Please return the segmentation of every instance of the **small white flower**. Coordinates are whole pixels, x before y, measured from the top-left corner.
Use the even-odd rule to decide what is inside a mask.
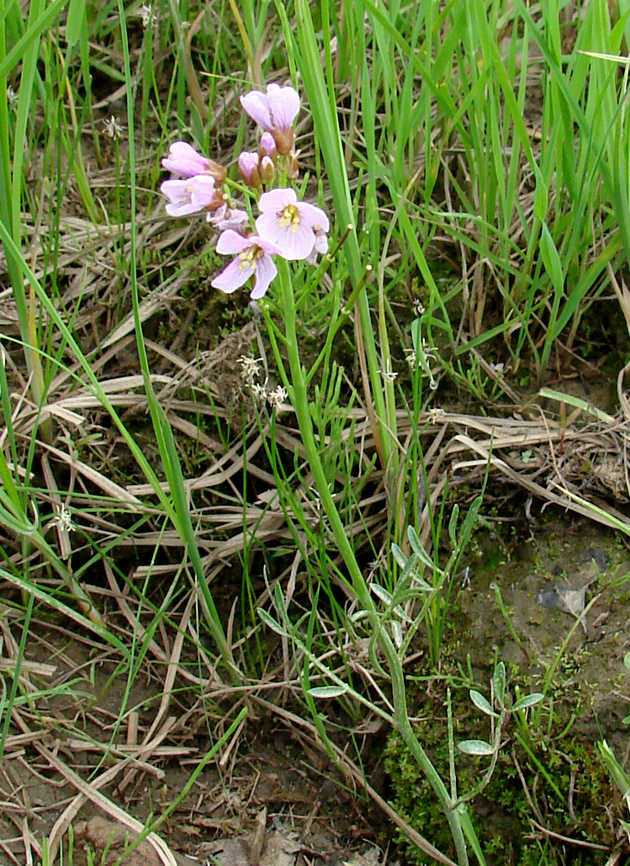
[[[313,486],[309,486],[308,490],[312,497],[311,504],[317,514],[319,515],[321,511],[322,505],[320,496],[318,490]]]
[[[430,423],[435,423],[446,414],[443,409],[438,407],[433,407],[428,411],[428,416]]]
[[[114,140],[120,139],[125,129],[125,128],[113,114],[104,121],[104,134]]]
[[[256,404],[261,405],[265,402],[267,398],[267,394],[266,383],[262,384],[255,382],[250,386],[252,395]]]
[[[149,27],[153,28],[157,25],[158,19],[157,13],[153,12],[151,4],[143,4],[140,10],[140,14],[142,22],[143,28],[146,29]]]
[[[425,312],[425,308],[419,299],[414,298],[412,302],[413,309],[417,317],[421,317]]]
[[[270,405],[278,411],[281,407],[282,403],[286,402],[288,395],[287,390],[282,386],[278,385],[275,389],[267,393],[267,400]]]
[[[256,358],[252,355],[245,356],[242,356],[237,359],[237,363],[241,366],[241,380],[250,387],[253,387],[260,373],[260,365],[262,362],[262,358]]]
[[[65,532],[69,532],[75,528],[71,518],[71,512],[63,503],[61,506],[53,516],[51,522],[56,524]]]
[[[410,367],[414,369],[417,365],[417,357],[414,348],[405,348],[404,350],[405,358]]]
[[[431,346],[422,338],[422,352],[425,358],[431,360],[435,361],[436,359],[437,347]]]
[[[383,378],[386,382],[393,383],[396,379],[399,373],[392,371],[388,364],[388,366],[385,370],[381,370],[381,374]]]

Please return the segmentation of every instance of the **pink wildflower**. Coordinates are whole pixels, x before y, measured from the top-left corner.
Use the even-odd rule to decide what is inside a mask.
[[[328,238],[326,234],[322,229],[315,230],[315,239],[313,248],[310,254],[306,257],[306,261],[310,264],[316,265],[318,255],[323,255],[328,252]]]
[[[231,229],[222,233],[218,240],[216,248],[217,252],[224,255],[231,254],[236,256],[220,274],[211,281],[212,286],[226,293],[231,293],[242,286],[250,277],[254,276],[254,287],[249,296],[255,300],[263,297],[277,272],[277,268],[271,258],[273,254],[282,255],[282,251],[277,246],[255,235],[246,238]]]
[[[246,211],[231,207],[225,203],[212,213],[208,213],[206,219],[219,231],[224,231],[228,229],[233,229],[242,235],[249,226],[249,217]]]
[[[162,160],[163,167],[174,175],[178,175],[184,178],[207,174],[214,178],[217,183],[221,183],[225,178],[226,170],[216,162],[202,156],[189,143],[178,141],[170,145],[168,157]]]
[[[176,217],[194,213],[215,207],[221,202],[221,196],[215,188],[214,178],[208,175],[198,175],[185,179],[175,179],[164,181],[161,185],[160,190],[170,202],[166,206],[166,210],[169,215]]]
[[[240,100],[243,108],[264,131],[272,134],[279,154],[286,155],[291,151],[294,142],[293,123],[300,109],[300,99],[298,93],[290,86],[282,87],[273,83],[268,85],[266,93],[256,90],[242,96]]]
[[[280,248],[282,256],[288,260],[296,260],[307,259],[313,251],[317,238],[319,251],[322,247],[321,236],[329,230],[329,219],[319,207],[303,202],[298,202],[295,191],[289,187],[270,191],[261,195],[258,203],[261,214],[256,220],[256,230],[260,237]]]

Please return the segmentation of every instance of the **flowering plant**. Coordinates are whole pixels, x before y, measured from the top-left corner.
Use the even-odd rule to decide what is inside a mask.
[[[252,228],[248,212],[231,206],[228,193],[221,188],[227,174],[224,167],[200,154],[189,143],[178,141],[171,145],[168,156],[162,160],[163,167],[171,172],[171,179],[164,181],[159,189],[167,199],[166,212],[175,218],[206,211],[208,221],[221,232],[215,247],[220,255],[234,255],[233,260],[210,282],[213,287],[227,293],[233,292],[252,279],[254,284],[249,297],[256,299],[263,297],[277,273],[274,256],[290,261],[305,260],[314,265],[318,255],[328,252],[328,216],[317,206],[299,200],[294,189],[283,185],[260,193],[258,200],[259,215]],[[237,159],[241,179],[257,196],[263,186],[279,180],[284,184],[298,176],[298,156],[294,149],[295,138],[294,123],[300,108],[300,98],[295,88],[271,83],[264,92],[255,90],[241,97],[241,105],[247,113],[263,130],[257,152],[243,151]]]
[[[471,839],[475,835],[463,803],[442,779],[419,740],[408,716],[403,658],[407,637],[403,639],[402,626],[380,611],[374,596],[385,600],[367,580],[347,532],[322,458],[327,432],[320,405],[309,399],[309,387],[317,370],[330,362],[330,349],[339,324],[354,306],[356,310],[357,346],[360,356],[365,344],[368,361],[363,379],[375,442],[397,514],[405,513],[393,494],[399,487],[395,400],[386,329],[381,328],[383,363],[379,369],[367,298],[363,290],[368,272],[360,273],[360,253],[355,230],[349,222],[352,211],[344,165],[337,161],[338,150],[325,135],[319,141],[329,174],[337,218],[346,222],[349,242],[346,258],[353,292],[342,310],[333,312],[325,345],[309,369],[302,361],[298,336],[299,293],[294,292],[289,261],[315,262],[318,255],[328,252],[329,219],[321,208],[301,200],[289,182],[297,178],[299,169],[294,124],[301,104],[296,90],[271,83],[265,91],[253,91],[241,98],[241,106],[262,130],[257,151],[244,151],[238,158],[239,177],[251,191],[259,212],[253,223],[249,211],[233,206],[224,185],[224,170],[183,142],[175,142],[163,164],[174,176],[160,187],[168,199],[167,212],[176,217],[203,211],[219,233],[216,252],[233,258],[211,281],[212,286],[228,294],[252,280],[251,298],[260,299],[277,277],[279,285],[279,313],[284,325],[281,329],[262,306],[281,382],[273,391],[257,382],[257,363],[255,358],[240,358],[243,376],[256,400],[265,399],[277,409],[288,397],[297,421],[313,493],[335,543],[335,565],[324,573],[328,583],[331,571],[354,594],[359,609],[355,619],[365,617],[391,677],[391,704],[379,714],[390,721],[428,779],[448,821],[461,866],[468,864],[465,831]],[[439,594],[441,584],[411,589],[429,558],[415,535],[408,535],[414,555],[407,559],[399,547],[391,547],[400,575],[395,591],[401,600],[425,591]],[[333,694],[349,692],[349,686],[304,646],[299,628],[293,627],[282,599],[282,623],[259,608],[260,617],[274,630],[291,637],[300,650],[334,685]],[[304,517],[284,472],[276,472],[276,484],[297,521]],[[316,130],[325,131],[322,110],[328,100],[311,100]],[[424,851],[448,861],[417,833],[415,839]],[[388,607],[395,612],[399,604],[387,590]],[[314,54],[310,68],[320,73],[319,56]],[[342,378],[332,373],[329,382],[340,387]],[[269,427],[270,448],[274,447],[273,427]],[[346,570],[338,569],[338,555]],[[326,687],[318,695],[332,695]],[[328,129],[334,128],[334,120],[329,117]],[[422,612],[408,635],[413,634]],[[310,688],[311,699],[319,690]],[[318,92],[326,90],[322,80]],[[299,0],[304,10],[307,0]]]

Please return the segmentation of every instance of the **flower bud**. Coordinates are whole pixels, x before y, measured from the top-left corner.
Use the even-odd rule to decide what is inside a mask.
[[[226,170],[216,162],[201,155],[189,143],[178,141],[170,145],[168,157],[162,160],[162,166],[174,175],[178,175],[184,178],[189,178],[194,176],[207,175],[213,178],[217,184],[221,184],[226,177]]]
[[[257,187],[261,185],[261,180],[259,170],[259,157],[257,153],[249,152],[242,152],[238,158],[238,167],[241,178],[246,185],[252,187]]]
[[[299,175],[299,165],[298,160],[296,154],[291,154],[287,160],[286,169],[287,177],[292,180],[298,179]]]
[[[266,156],[274,160],[276,159],[277,155],[276,143],[272,134],[268,132],[263,132],[260,139],[259,148],[259,153],[261,157]]]
[[[263,156],[260,162],[259,173],[262,182],[267,183],[271,182],[275,175],[275,166],[273,160],[268,156]]]

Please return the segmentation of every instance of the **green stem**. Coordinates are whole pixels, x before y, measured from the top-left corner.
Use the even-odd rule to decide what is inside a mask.
[[[309,408],[305,369],[301,364],[296,327],[296,314],[292,284],[288,263],[282,259],[277,260],[282,292],[281,307],[283,312],[291,385],[291,397],[307,458],[324,511],[327,516],[338,548],[349,574],[353,590],[361,605],[368,615],[371,627],[378,632],[378,641],[387,663],[391,678],[394,713],[393,723],[431,785],[439,800],[450,826],[460,866],[467,866],[468,862],[466,843],[459,814],[455,810],[447,788],[417,738],[410,723],[407,710],[405,682],[403,668],[395,646],[386,630],[380,626],[376,607],[357,561],[351,544],[331,493],[315,438]]]

